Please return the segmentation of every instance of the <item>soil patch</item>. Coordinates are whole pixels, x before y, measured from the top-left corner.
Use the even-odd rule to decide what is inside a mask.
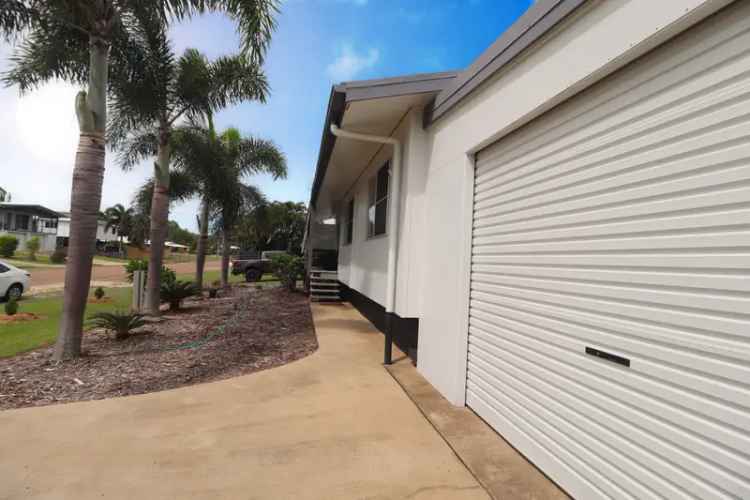
[[[93,304],[102,304],[111,303],[113,299],[110,297],[106,297],[106,296],[99,299],[95,297],[91,298],[90,297],[87,301],[88,303]]]
[[[303,294],[290,292],[281,288],[258,290],[245,287],[235,287],[221,298],[187,300],[179,313],[166,312],[158,321],[151,322],[123,341],[115,340],[111,334],[96,330],[85,333],[84,341],[85,355],[77,360],[55,364],[51,359],[52,347],[46,347],[10,358],[0,359],[0,410],[147,393],[233,377],[285,364],[309,355],[318,348],[307,297]]]
[[[45,318],[44,317],[33,313],[27,313],[21,312],[13,315],[0,314],[0,323],[6,323],[26,321],[31,321]]]

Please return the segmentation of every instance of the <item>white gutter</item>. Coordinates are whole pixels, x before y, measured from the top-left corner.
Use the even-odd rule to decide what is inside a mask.
[[[395,138],[365,134],[344,130],[332,123],[330,130],[334,136],[369,142],[383,143],[393,145],[393,157],[391,162],[390,183],[390,197],[388,231],[389,236],[386,299],[385,309],[387,313],[393,313],[395,308],[396,274],[396,265],[398,245],[400,198],[401,148],[401,142]]]

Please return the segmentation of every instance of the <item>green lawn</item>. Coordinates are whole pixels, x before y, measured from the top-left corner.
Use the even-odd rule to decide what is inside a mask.
[[[61,264],[52,264],[49,259],[49,256],[45,255],[37,255],[36,259],[35,261],[31,261],[26,257],[16,252],[13,258],[4,258],[0,257],[0,259],[12,265],[23,269],[28,268],[57,266]]]
[[[44,319],[32,321],[0,325],[0,357],[8,357],[53,342],[58,332],[58,325],[62,310],[62,295],[53,296],[25,298],[19,302],[19,312],[34,313],[44,317]],[[112,302],[104,304],[88,304],[86,310],[87,315],[100,311],[120,309],[127,309],[130,307],[132,291],[130,287],[105,289],[106,296],[113,298]]]

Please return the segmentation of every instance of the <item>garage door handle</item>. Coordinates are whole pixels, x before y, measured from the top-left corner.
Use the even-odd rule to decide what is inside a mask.
[[[600,358],[615,363],[620,364],[627,367],[630,367],[630,360],[626,358],[610,353],[597,349],[590,347],[586,347],[585,350],[586,354]]]

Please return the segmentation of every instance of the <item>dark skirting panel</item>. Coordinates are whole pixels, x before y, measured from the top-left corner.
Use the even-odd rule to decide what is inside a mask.
[[[385,332],[387,321],[387,315],[383,306],[374,301],[357,291],[340,282],[340,294],[342,299],[350,303],[381,332]],[[391,326],[393,330],[393,335],[394,343],[416,363],[417,359],[418,333],[419,322],[418,318],[403,318],[394,313],[391,313]]]

